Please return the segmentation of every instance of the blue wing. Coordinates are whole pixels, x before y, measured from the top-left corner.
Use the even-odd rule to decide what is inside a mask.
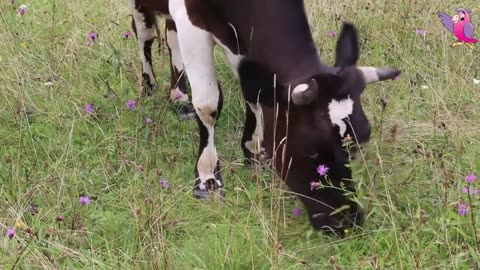
[[[469,38],[473,38],[474,27],[472,23],[471,22],[467,22],[469,23],[465,24],[464,28],[464,32],[465,36]]]
[[[448,31],[453,33],[454,25],[452,19],[452,17],[442,12],[439,12],[439,16],[440,20]]]

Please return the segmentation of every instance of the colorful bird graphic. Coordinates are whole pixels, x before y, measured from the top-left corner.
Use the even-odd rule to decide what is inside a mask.
[[[455,10],[458,13],[452,17],[442,12],[439,12],[439,17],[441,21],[445,27],[448,31],[453,33],[457,38],[457,42],[450,45],[453,47],[464,44],[471,49],[475,48],[471,43],[475,44],[479,41],[473,37],[474,27],[471,21],[471,10],[467,9],[459,8]]]

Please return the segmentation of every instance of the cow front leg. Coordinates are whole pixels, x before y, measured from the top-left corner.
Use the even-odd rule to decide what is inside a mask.
[[[244,153],[245,159],[245,163],[249,166],[256,168],[257,161],[262,162],[267,159],[267,155],[264,147],[263,146],[264,133],[263,132],[263,116],[261,106],[258,104],[246,101],[246,115],[243,134],[241,142],[242,149]]]
[[[212,190],[220,196],[224,195],[223,184],[220,173],[220,165],[215,145],[215,128],[216,122],[220,115],[223,103],[223,97],[218,83],[216,78],[213,51],[213,39],[211,34],[193,25],[189,19],[187,14],[184,0],[174,0],[169,2],[169,8],[176,25],[177,29],[180,50],[184,60],[186,72],[191,86],[192,98],[192,102],[196,113],[200,136],[199,155],[195,169],[196,179],[193,191],[194,197],[202,199],[207,197]]]
[[[183,58],[180,50],[176,26],[174,20],[166,20],[165,31],[166,43],[169,51],[171,76],[169,100],[171,102],[178,102],[180,111],[179,119],[191,119],[195,118],[195,112],[193,107],[189,100],[186,84],[186,77]]]
[[[152,59],[152,46],[155,36],[155,15],[151,12],[145,10],[140,7],[136,6],[134,0],[129,0],[129,7],[132,13],[132,27],[136,37],[139,49],[139,53],[142,64],[142,86],[144,94],[151,95],[156,84],[156,82],[153,70]]]

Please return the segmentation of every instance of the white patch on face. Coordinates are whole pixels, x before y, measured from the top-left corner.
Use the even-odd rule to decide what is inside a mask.
[[[185,4],[185,0],[171,0],[169,3],[169,9],[177,27],[177,34],[179,46],[187,76],[191,86],[192,98],[192,103],[202,124],[207,130],[209,135],[207,141],[206,146],[200,155],[197,165],[200,183],[199,188],[205,190],[205,181],[212,178],[215,179],[214,174],[218,159],[216,148],[214,142],[215,124],[216,118],[212,116],[212,112],[217,112],[220,93],[217,82],[213,50],[214,45],[212,35],[208,32],[201,29],[193,25],[189,19]]]
[[[166,34],[166,41],[168,46],[171,51],[171,56],[172,64],[180,74],[182,72],[184,68],[183,61],[178,41],[177,33],[176,31],[169,30]]]
[[[350,116],[351,115],[353,111],[353,106],[354,102],[349,96],[345,99],[341,99],[343,100],[338,101],[334,99],[330,102],[328,106],[330,119],[333,125],[337,125],[339,128],[339,133],[342,138],[344,137],[347,128],[346,123],[342,120]]]
[[[248,103],[248,104],[255,116],[256,120],[256,126],[253,134],[251,140],[245,142],[245,146],[252,154],[256,154],[257,155],[262,153],[266,150],[262,147],[263,138],[264,140],[263,119],[263,113],[260,105],[258,103],[257,105],[250,103]]]

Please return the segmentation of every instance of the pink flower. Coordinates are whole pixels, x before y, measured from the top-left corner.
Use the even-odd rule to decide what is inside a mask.
[[[123,37],[126,39],[130,38],[132,34],[130,31],[125,31],[127,32],[123,33]]]
[[[127,108],[130,110],[134,109],[136,106],[136,101],[134,100],[128,100],[126,104]]]
[[[178,91],[175,96],[175,97],[177,100],[183,98],[184,97],[184,93],[183,93],[180,91]]]
[[[58,222],[64,222],[65,218],[64,215],[61,215],[57,217],[56,220]]]
[[[336,36],[336,32],[334,31],[329,31],[328,34],[330,37],[335,37]]]
[[[90,114],[94,113],[93,112],[93,104],[87,104],[85,107],[85,111]]]
[[[310,188],[311,190],[315,190],[318,186],[318,183],[314,181],[313,180],[310,184]]]
[[[420,36],[424,36],[425,34],[425,29],[415,29],[415,33]]]
[[[394,80],[400,80],[400,75],[396,75],[398,76],[394,77]]]
[[[466,215],[468,211],[468,207],[466,203],[458,202],[458,213],[461,217],[462,216]]]
[[[86,205],[90,204],[90,200],[87,196],[83,196],[79,198],[79,200],[80,204],[85,205]]]
[[[88,38],[92,41],[94,41],[98,38],[98,34],[96,32],[92,31],[88,34]]]
[[[479,192],[478,189],[474,188],[471,192],[472,195],[478,195]]]
[[[146,124],[149,125],[153,123],[152,119],[151,118],[147,118],[146,120]]]
[[[302,214],[302,210],[299,208],[295,208],[293,211],[293,215],[296,216],[300,216]]]
[[[317,168],[317,172],[322,176],[324,176],[328,173],[329,169],[327,166],[321,164],[321,166],[320,164]]]
[[[468,187],[464,187],[462,190],[463,193],[468,193],[469,192],[469,188]]]
[[[7,237],[11,239],[15,236],[15,232],[14,228],[8,228],[7,231]]]
[[[471,183],[477,179],[476,175],[472,173],[470,174],[465,177],[465,180],[467,183]]]
[[[169,187],[169,182],[165,179],[161,179],[160,178],[159,183],[163,188],[168,189],[169,189],[170,185]]]
[[[23,4],[18,8],[18,13],[23,16],[27,11],[27,5]]]

